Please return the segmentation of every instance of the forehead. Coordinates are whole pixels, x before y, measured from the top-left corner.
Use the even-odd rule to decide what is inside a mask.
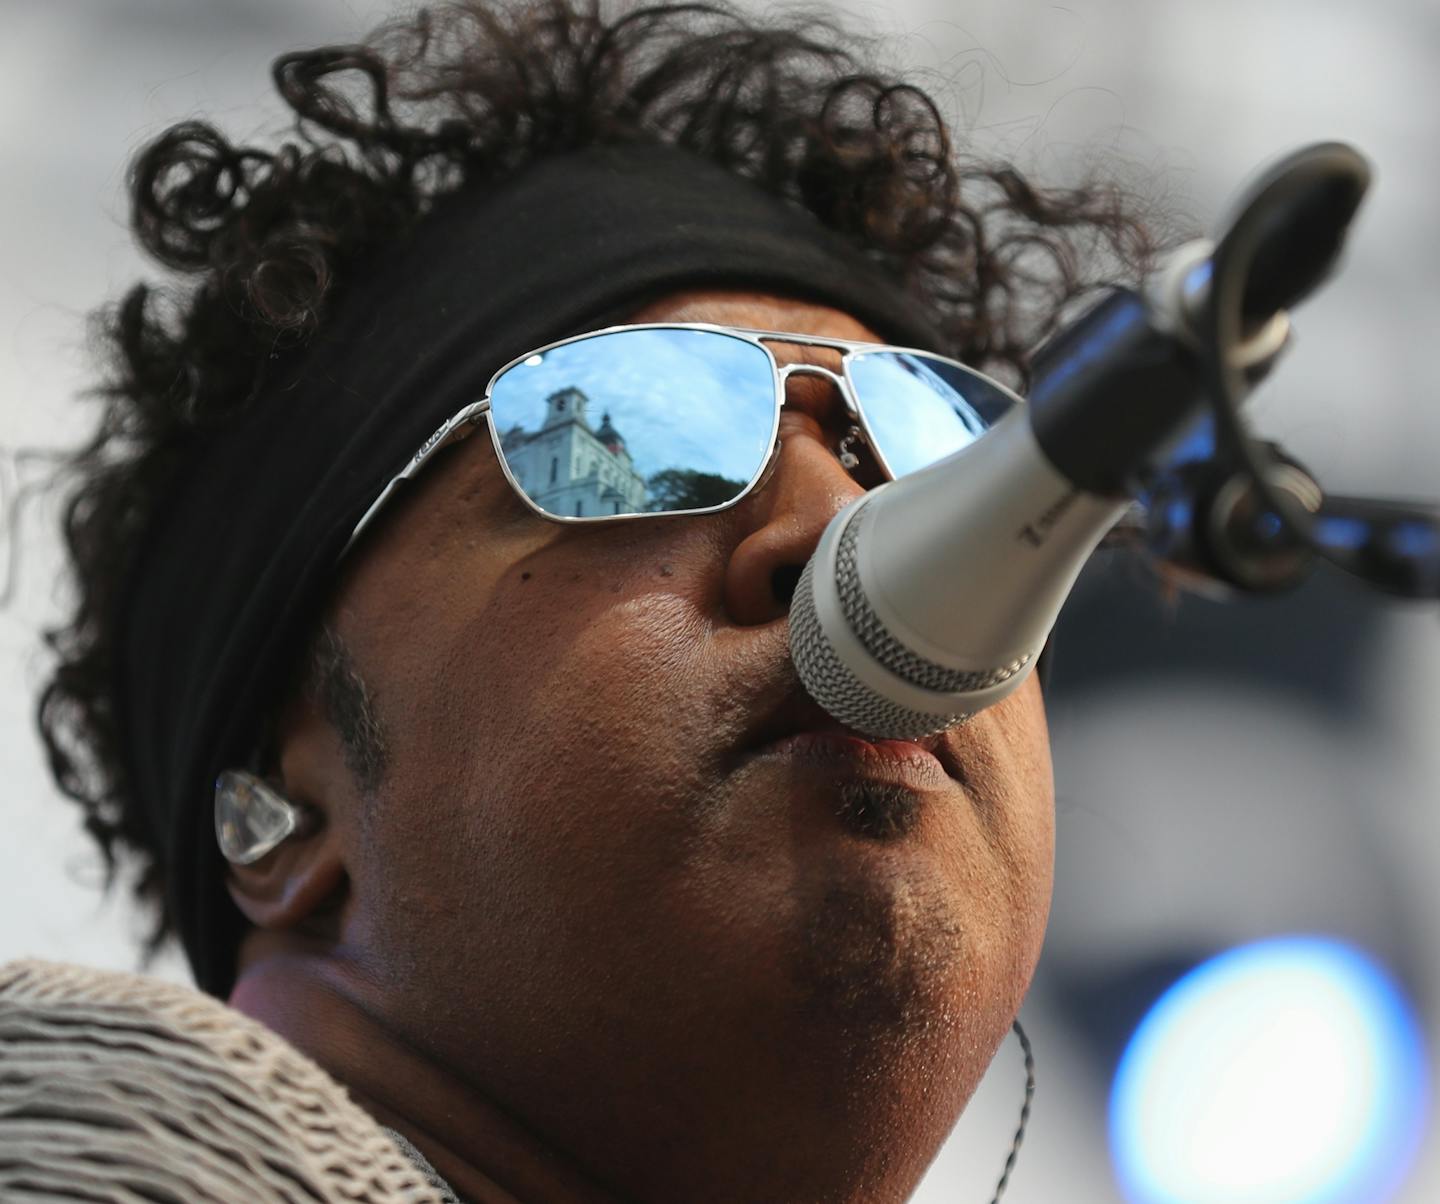
[[[877,333],[848,313],[822,304],[766,293],[742,290],[707,290],[680,291],[647,304],[630,315],[628,320],[635,323],[660,322],[700,322],[878,343],[883,341]],[[782,345],[771,345],[778,358],[788,358]]]

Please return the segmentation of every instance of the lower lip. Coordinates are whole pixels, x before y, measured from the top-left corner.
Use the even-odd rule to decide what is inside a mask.
[[[763,759],[783,759],[852,772],[867,771],[876,775],[901,779],[908,784],[926,786],[948,786],[953,783],[938,759],[924,747],[907,741],[889,740],[871,741],[845,734],[830,732],[805,732],[784,737],[758,750],[756,756]]]

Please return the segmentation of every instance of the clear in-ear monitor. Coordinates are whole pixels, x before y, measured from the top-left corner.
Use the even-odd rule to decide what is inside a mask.
[[[223,855],[233,864],[243,865],[251,864],[275,848],[296,831],[300,823],[300,810],[260,778],[244,770],[228,769],[221,772],[216,778],[214,816],[217,842]]]

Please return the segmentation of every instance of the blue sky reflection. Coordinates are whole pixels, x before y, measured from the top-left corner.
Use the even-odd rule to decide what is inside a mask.
[[[855,355],[850,362],[851,376],[868,420],[890,466],[897,476],[922,468],[972,443],[1014,403],[998,390],[955,370],[943,372],[947,366],[923,357],[889,352]]]
[[[774,406],[774,383],[769,361],[763,350],[739,338],[705,331],[659,329],[625,331],[560,346],[513,367],[496,385],[491,395],[497,427],[502,433],[517,424],[532,432],[544,422],[546,399],[561,388],[576,387],[589,398],[587,420],[597,428],[606,411],[625,442],[637,471],[647,478],[666,468],[686,468],[747,482],[756,473],[768,450]]]

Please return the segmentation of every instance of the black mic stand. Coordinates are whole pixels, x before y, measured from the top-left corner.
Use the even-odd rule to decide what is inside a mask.
[[[1212,412],[1161,463],[1148,465],[1137,475],[1143,516],[1125,526],[1129,534],[1183,577],[1228,592],[1267,593],[1297,585],[1317,560],[1325,561],[1385,592],[1401,597],[1440,600],[1440,506],[1408,501],[1326,494],[1310,473],[1277,444],[1257,439],[1248,431],[1238,403],[1254,382],[1253,368],[1236,353],[1261,329],[1325,281],[1337,264],[1348,227],[1370,183],[1369,165],[1352,147],[1325,142],[1299,150],[1270,167],[1247,189],[1209,258],[1209,278],[1198,298],[1190,329]]]

